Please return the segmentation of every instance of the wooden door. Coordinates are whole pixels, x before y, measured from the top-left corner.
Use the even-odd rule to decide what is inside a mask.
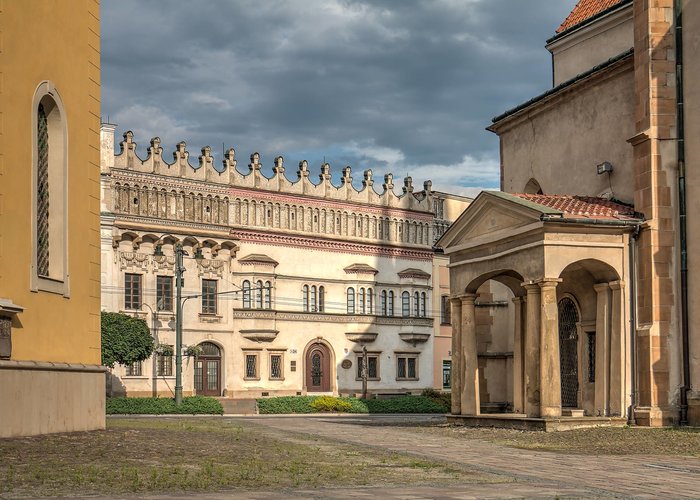
[[[312,345],[307,351],[305,363],[306,377],[306,386],[307,392],[330,392],[331,388],[331,373],[330,352],[324,344],[318,343]]]
[[[197,357],[195,367],[195,390],[198,395],[217,396],[221,396],[221,356],[219,348],[215,345],[208,342],[201,344],[203,352]]]

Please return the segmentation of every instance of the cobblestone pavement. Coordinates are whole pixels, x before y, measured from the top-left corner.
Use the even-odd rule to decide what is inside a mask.
[[[282,431],[307,434],[337,441],[351,443],[460,464],[479,470],[515,479],[511,483],[466,485],[462,487],[375,488],[300,490],[284,492],[288,497],[327,498],[515,498],[590,498],[594,497],[633,498],[700,498],[700,459],[679,457],[637,456],[588,456],[515,449],[482,441],[462,439],[408,426],[419,423],[438,422],[440,417],[414,416],[391,417],[375,416],[312,417],[306,416],[268,416],[263,418],[252,416],[256,424]],[[237,498],[264,499],[279,496],[281,492],[250,492]]]

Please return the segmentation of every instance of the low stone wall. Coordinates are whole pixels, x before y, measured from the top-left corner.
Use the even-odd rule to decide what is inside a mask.
[[[14,437],[63,432],[85,431],[105,428],[105,368],[100,366],[91,365],[21,361],[4,361],[0,362],[0,437]]]

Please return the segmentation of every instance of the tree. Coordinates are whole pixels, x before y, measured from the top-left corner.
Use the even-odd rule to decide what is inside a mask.
[[[147,324],[145,320],[118,313],[112,313],[102,312],[101,317],[102,351],[102,364],[111,368],[117,363],[126,366],[150,357],[154,349],[154,342]]]

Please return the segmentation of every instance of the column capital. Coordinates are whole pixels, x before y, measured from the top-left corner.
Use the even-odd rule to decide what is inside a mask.
[[[605,292],[611,288],[610,284],[608,283],[600,283],[592,285],[594,289],[597,293],[601,293]]]
[[[541,289],[548,288],[555,288],[558,284],[562,282],[564,280],[561,278],[544,278],[538,281],[538,283]]]
[[[518,304],[523,303],[525,299],[521,296],[516,296],[511,299],[513,303],[517,305]]]
[[[462,294],[457,297],[461,300],[462,305],[463,304],[474,304],[475,301],[478,295],[474,293],[468,293],[466,294]]]
[[[538,283],[536,282],[525,282],[520,284],[526,290],[528,295],[535,293],[539,293],[540,292],[540,288]]]
[[[621,290],[625,288],[625,282],[622,280],[615,280],[617,281],[612,281],[608,283],[609,287],[613,290]]]

